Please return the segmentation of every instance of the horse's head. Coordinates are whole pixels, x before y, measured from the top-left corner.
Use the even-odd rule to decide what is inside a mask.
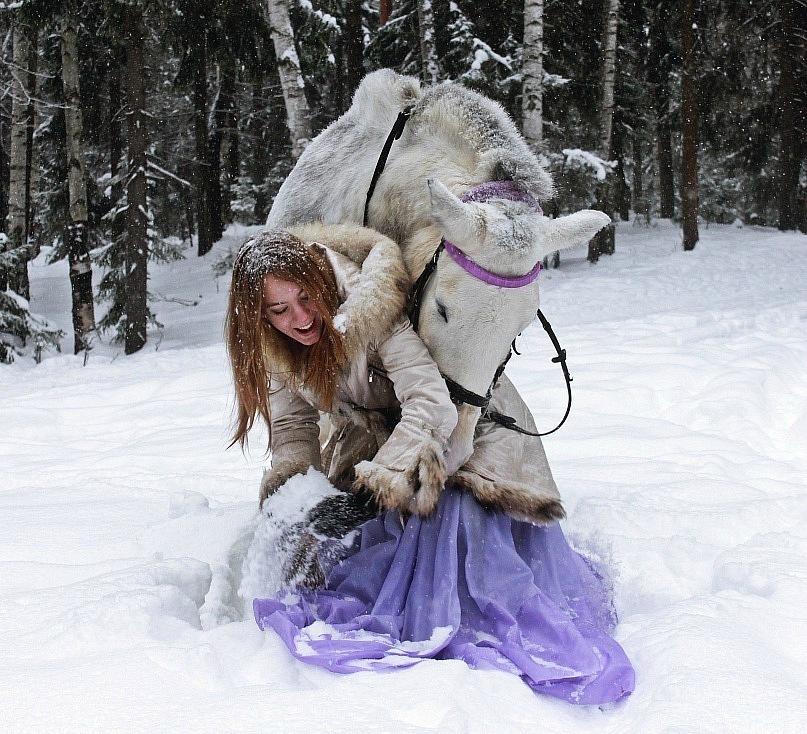
[[[447,460],[449,472],[453,473],[471,456],[474,430],[499,368],[507,358],[512,340],[534,320],[539,303],[537,272],[544,257],[553,252],[584,243],[611,220],[606,214],[596,211],[583,211],[555,220],[543,217],[535,201],[527,194],[486,190],[482,197],[473,197],[473,190],[461,200],[436,179],[429,182],[432,215],[444,238],[447,251],[440,254],[433,272],[420,293],[416,327],[421,337],[447,381],[459,406],[459,422],[451,438]]]

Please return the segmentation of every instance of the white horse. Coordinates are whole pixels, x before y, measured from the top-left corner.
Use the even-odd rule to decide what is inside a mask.
[[[418,80],[385,69],[367,75],[359,87],[348,111],[313,139],[278,192],[266,224],[274,229],[317,220],[327,223],[363,223],[366,206],[367,224],[398,242],[414,282],[434,258],[436,268],[422,289],[416,328],[459,401],[459,422],[451,438],[446,462],[450,476],[464,464],[473,451],[474,431],[499,368],[508,356],[512,340],[534,320],[539,301],[537,274],[542,259],[550,253],[584,243],[611,220],[605,213],[587,210],[556,219],[544,218],[536,201],[552,195],[552,180],[500,104],[452,82],[421,89]],[[405,109],[409,113],[399,138],[394,141],[369,203],[367,199],[379,155],[398,117]],[[446,253],[434,255],[445,240]]]

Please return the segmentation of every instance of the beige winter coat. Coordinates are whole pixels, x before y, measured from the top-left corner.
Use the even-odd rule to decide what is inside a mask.
[[[272,467],[262,482],[261,501],[293,475],[312,467],[324,471],[337,486],[369,489],[381,506],[428,515],[434,508],[447,475],[443,455],[458,415],[437,367],[404,313],[410,283],[397,245],[378,233],[351,225],[307,225],[290,230],[304,241],[325,244],[325,253],[334,270],[342,304],[334,321],[344,334],[349,365],[339,379],[335,406],[322,405],[305,387],[298,388],[273,367],[270,394]],[[329,414],[332,427],[325,449],[320,446],[320,412]]]
[[[524,435],[493,422],[483,416],[477,425],[472,456],[450,480],[467,491],[471,491],[481,504],[502,510],[511,517],[541,525],[549,524],[565,517],[559,493],[551,472],[540,437]],[[490,410],[512,417],[518,426],[533,432],[537,431],[530,411],[509,379],[503,374],[493,389]]]

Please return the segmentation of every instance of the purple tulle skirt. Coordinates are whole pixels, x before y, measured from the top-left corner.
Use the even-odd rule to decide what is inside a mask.
[[[559,525],[537,527],[482,508],[470,494],[447,488],[433,517],[426,520],[411,516],[404,527],[397,512],[389,512],[362,525],[360,548],[331,571],[325,589],[301,589],[280,599],[255,599],[253,606],[258,626],[276,630],[295,658],[341,673],[395,668],[413,664],[424,658],[461,659],[473,668],[506,670],[519,675],[534,690],[578,704],[601,704],[618,700],[634,689],[634,671],[622,648],[609,634],[617,623],[604,582],[585,559],[570,548]]]

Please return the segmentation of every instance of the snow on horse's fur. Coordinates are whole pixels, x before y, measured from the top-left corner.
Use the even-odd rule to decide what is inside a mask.
[[[359,86],[350,109],[311,142],[280,189],[266,223],[275,229],[317,220],[327,223],[362,223],[365,200],[380,151],[400,111],[411,106],[411,115],[399,140],[394,143],[369,205],[368,225],[397,241],[414,282],[430,259],[443,236],[484,268],[507,278],[523,275],[551,252],[584,243],[611,220],[605,213],[587,210],[553,220],[547,218],[527,203],[494,197],[483,203],[464,203],[457,195],[490,181],[511,181],[538,200],[552,196],[552,178],[534,155],[503,108],[492,100],[452,82],[421,89],[418,80],[385,69],[369,74]],[[419,333],[443,373],[467,389],[484,396],[514,337],[533,321],[538,304],[538,281],[521,288],[502,288],[484,283],[462,270],[447,254],[443,254],[423,296]],[[481,410],[463,403],[446,460],[451,474],[471,455],[473,435]]]

